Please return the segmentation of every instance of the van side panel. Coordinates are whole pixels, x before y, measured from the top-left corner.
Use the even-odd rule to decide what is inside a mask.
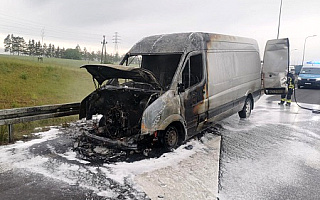
[[[216,108],[223,106],[225,106],[225,109],[231,109],[233,104],[227,104],[227,102],[231,102],[235,99],[235,95],[234,90],[232,86],[233,75],[235,70],[234,68],[235,66],[233,60],[233,56],[232,52],[212,51],[207,53],[207,58],[208,88],[209,106],[209,110],[211,111]]]
[[[244,51],[240,52],[234,52],[235,67],[235,71],[232,85],[235,90],[235,112],[242,110],[246,96],[251,94],[254,100],[256,100],[255,96],[260,95],[261,85],[261,67],[259,53],[254,51]]]
[[[247,43],[241,44],[243,43],[223,42],[217,41],[211,43],[210,48],[207,52],[208,90],[209,108],[208,117],[210,122],[218,120],[233,114],[239,111],[243,108],[244,102],[248,95],[251,94],[255,101],[257,100],[256,96],[260,94],[261,84],[261,70],[260,57],[258,52],[256,43],[249,44]]]

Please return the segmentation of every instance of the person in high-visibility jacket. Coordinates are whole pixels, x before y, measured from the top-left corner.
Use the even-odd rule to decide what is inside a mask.
[[[282,94],[281,96],[281,100],[279,104],[279,105],[283,105],[286,101],[286,106],[290,106],[291,104],[291,96],[292,96],[295,85],[294,86],[295,82],[295,79],[293,74],[292,73],[288,73],[287,78],[288,89],[288,93],[286,94]]]

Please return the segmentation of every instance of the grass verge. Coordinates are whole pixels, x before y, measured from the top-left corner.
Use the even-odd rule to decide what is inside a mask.
[[[0,55],[0,109],[4,109],[33,106],[79,102],[87,95],[94,90],[94,88],[91,75],[84,69],[80,69],[80,66],[89,62],[87,61],[83,61],[52,58],[44,58],[43,62],[39,63],[35,57],[19,56]],[[27,135],[34,130],[35,127],[62,124],[77,119],[77,116],[57,118],[14,125],[14,135],[16,140],[23,138],[23,135]],[[8,139],[8,133],[7,126],[0,126],[0,143],[5,143]]]

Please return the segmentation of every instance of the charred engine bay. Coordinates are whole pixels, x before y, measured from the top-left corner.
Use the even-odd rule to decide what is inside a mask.
[[[95,160],[99,160],[105,162],[120,159],[128,154],[133,154],[133,152],[140,152],[144,150],[144,154],[148,154],[147,146],[152,145],[152,138],[150,137],[141,138],[140,132],[141,128],[141,120],[143,112],[150,104],[158,98],[160,91],[146,88],[149,85],[145,84],[138,85],[143,88],[137,88],[137,82],[135,88],[126,86],[122,87],[116,87],[108,85],[98,89],[89,95],[81,104],[86,105],[86,114],[87,124],[80,130],[81,134],[76,140],[74,148],[84,159]],[[91,120],[94,114],[101,116],[95,120]]]
[[[141,119],[143,112],[149,104],[150,105],[158,96],[159,92],[155,92],[154,90],[150,90],[130,88],[118,88],[106,87],[106,88],[98,90],[90,95],[87,104],[87,119],[91,119],[93,114],[98,114],[103,115],[99,122],[98,127],[94,129],[94,133],[100,136],[115,139],[132,136],[138,134],[140,131]]]

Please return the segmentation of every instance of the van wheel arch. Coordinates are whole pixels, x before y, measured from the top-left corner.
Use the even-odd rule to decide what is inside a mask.
[[[185,133],[184,126],[179,122],[172,122],[172,123],[168,125],[166,129],[161,131],[161,142],[163,146],[167,151],[171,151],[176,148],[180,145],[185,141]],[[177,141],[175,144],[174,140],[178,140]],[[172,137],[178,137],[176,139]],[[176,133],[174,133],[175,131]],[[176,134],[176,136],[174,135]]]

